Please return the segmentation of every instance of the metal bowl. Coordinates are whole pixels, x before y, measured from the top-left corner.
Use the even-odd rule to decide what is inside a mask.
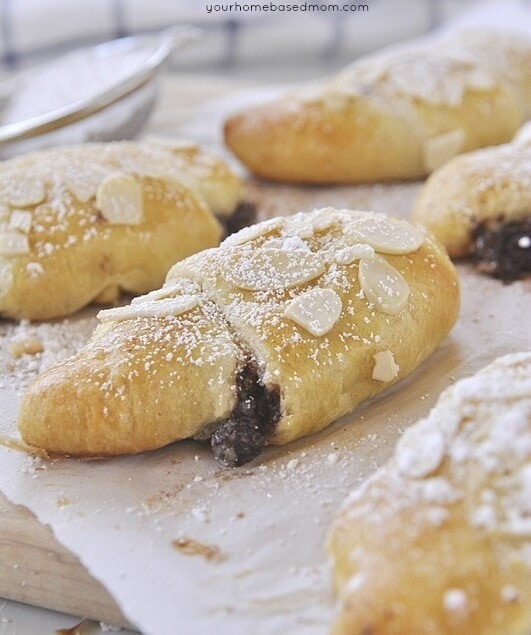
[[[164,63],[173,51],[185,46],[198,38],[198,30],[190,28],[179,28],[152,35],[133,36],[74,51],[43,65],[20,72],[4,82],[2,101],[2,118],[5,123],[0,126],[0,140],[3,158],[40,148],[69,143],[80,143],[86,141],[106,141],[133,137],[142,127],[154,106],[157,90],[157,76]],[[43,77],[61,77],[61,70],[68,67],[70,75],[74,74],[78,64],[81,77],[89,64],[115,65],[128,56],[134,56],[125,73],[110,79],[94,92],[79,99],[69,100],[49,110],[17,120],[16,98],[25,90],[25,97],[31,97],[32,86],[42,84]]]

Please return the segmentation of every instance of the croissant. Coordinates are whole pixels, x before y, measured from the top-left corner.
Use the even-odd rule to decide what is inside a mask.
[[[531,631],[531,353],[515,353],[498,359],[474,376],[462,380],[444,392],[430,415],[405,431],[390,462],[350,495],[334,522],[327,544],[333,565],[335,585],[340,598],[340,610],[333,631],[335,635],[387,634],[444,635],[528,635]]]
[[[29,388],[22,401],[17,423],[24,442],[51,452],[72,455],[113,455],[143,452],[186,438],[210,439],[216,457],[226,465],[241,465],[258,455],[266,443],[282,444],[317,431],[408,374],[435,349],[456,320],[460,295],[455,271],[444,250],[427,234],[407,222],[379,214],[329,209],[268,220],[229,236],[218,248],[205,250],[174,265],[161,289],[133,300],[132,305],[100,311],[101,322],[87,346],[65,362],[47,370]]]
[[[349,183],[422,178],[456,154],[509,141],[517,129],[531,114],[531,38],[524,34],[470,30],[445,39],[370,55],[357,61],[331,79],[294,91],[270,103],[251,107],[230,117],[225,123],[225,142],[238,158],[256,175],[277,181],[316,183]]]
[[[21,319],[47,319],[71,314],[91,302],[112,302],[122,290],[134,294],[142,293],[159,287],[172,264],[182,257],[219,243],[223,232],[222,223],[231,220],[241,202],[242,186],[236,175],[222,162],[189,145],[163,145],[159,143],[120,142],[107,144],[89,144],[48,150],[5,161],[1,170],[0,305],[0,316]]]
[[[531,121],[519,131],[512,143],[479,150],[454,158],[431,175],[419,194],[412,217],[415,221],[424,225],[443,243],[452,257],[472,256],[481,271],[507,281],[511,281],[531,272]]]

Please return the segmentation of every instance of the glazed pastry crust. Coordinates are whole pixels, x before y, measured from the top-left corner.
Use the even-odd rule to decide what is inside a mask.
[[[120,142],[109,144],[93,144],[49,150],[6,161],[2,167],[2,233],[0,315],[20,319],[48,319],[70,314],[92,302],[108,303],[116,300],[121,290],[134,294],[144,293],[161,285],[168,270],[175,261],[202,249],[218,244],[223,232],[215,214],[225,217],[233,212],[242,195],[241,182],[222,162],[190,146],[171,147],[153,143]],[[115,215],[114,205],[118,206],[118,218],[107,218],[100,207],[106,204]],[[109,182],[113,189],[105,202],[100,201],[104,183]],[[21,248],[12,253],[9,242],[14,239]],[[120,207],[128,206],[131,217],[120,213]]]
[[[392,221],[374,213],[327,209],[285,218],[272,219],[232,235],[220,247],[203,251],[176,264],[169,273],[163,292],[191,303],[192,308],[177,316],[157,317],[135,313],[141,305],[135,300],[126,319],[101,325],[88,345],[69,361],[44,373],[26,392],[19,415],[19,428],[25,442],[59,453],[107,455],[140,452],[189,436],[209,436],[204,433],[229,416],[237,398],[237,374],[249,360],[257,365],[262,383],[270,390],[279,390],[281,418],[267,439],[269,443],[282,444],[321,429],[365,399],[406,376],[433,351],[452,326],[458,313],[459,293],[455,272],[443,249],[428,236],[406,224],[422,244],[404,254],[380,256],[405,278],[409,296],[401,308],[385,314],[364,294],[359,281],[360,258],[345,258],[346,251],[361,240],[357,230]],[[375,353],[393,355],[397,370],[384,380],[373,379]],[[308,298],[308,292],[318,299],[307,308],[309,317],[289,317],[293,302]],[[206,312],[212,319],[197,331],[193,316]],[[119,367],[121,375],[134,378],[118,390],[114,374]],[[183,343],[182,351],[172,356],[174,341]],[[139,407],[133,416],[129,403]],[[401,289],[391,297],[394,303]]]
[[[430,176],[419,194],[412,216],[413,220],[426,226],[447,249],[451,257],[467,256],[472,247],[472,233],[477,224],[483,221],[504,222],[516,221],[531,217],[531,144],[528,125],[523,127],[513,142],[501,146],[482,149],[453,159]]]
[[[231,150],[257,176],[278,181],[318,183],[340,183],[413,179],[425,176],[452,156],[481,147],[507,142],[531,112],[531,42],[526,36],[479,32],[465,32],[450,39],[404,50],[397,50],[361,59],[332,79],[305,90],[301,89],[271,103],[250,108],[231,117],[225,124],[225,140]]]
[[[333,630],[335,634],[399,634],[406,633],[443,635],[463,632],[472,635],[525,635],[531,628],[531,591],[529,477],[531,470],[531,353],[502,357],[473,377],[460,382],[443,393],[429,416],[408,430],[402,438],[391,461],[349,497],[334,522],[328,544],[341,609]]]

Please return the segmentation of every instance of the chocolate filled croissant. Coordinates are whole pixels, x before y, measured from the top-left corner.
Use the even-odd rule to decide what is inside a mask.
[[[159,142],[121,142],[106,144],[89,144],[48,150],[5,161],[1,171],[1,228],[0,249],[1,267],[0,316],[21,319],[47,319],[70,314],[92,302],[108,303],[116,299],[122,289],[135,295],[160,287],[171,265],[179,259],[205,248],[217,245],[223,234],[222,224],[231,220],[241,202],[242,186],[236,175],[222,162],[189,145],[164,145]]]
[[[531,624],[531,352],[506,355],[445,391],[429,415],[404,433],[390,462],[350,495],[333,524],[328,545],[333,564],[335,586],[340,598],[340,611],[332,633],[336,635],[388,634],[443,635],[529,635]]]
[[[48,370],[33,383],[22,400],[18,423],[23,441],[51,452],[73,455],[112,455],[143,452],[189,437],[210,439],[215,455],[226,465],[240,465],[258,455],[265,443],[282,444],[318,431],[359,404],[409,374],[433,351],[452,327],[458,313],[459,295],[456,274],[444,250],[429,235],[405,221],[369,212],[328,209],[272,219],[231,234],[218,248],[205,250],[174,265],[161,289],[136,299],[129,306],[101,311],[101,323],[86,347],[68,360]]]
[[[412,216],[415,222],[425,225],[445,246],[452,257],[470,256],[475,260],[480,271],[508,281],[531,274],[531,121],[519,131],[511,143],[479,150],[454,158],[431,175],[419,194]]]
[[[531,114],[531,38],[525,34],[470,30],[443,39],[368,55],[330,79],[317,82],[310,87],[295,90],[272,102],[251,107],[230,117],[225,124],[225,140],[230,149],[255,175],[277,181],[317,183],[348,183],[420,178],[425,176],[455,155],[481,147],[510,141],[517,129]]]

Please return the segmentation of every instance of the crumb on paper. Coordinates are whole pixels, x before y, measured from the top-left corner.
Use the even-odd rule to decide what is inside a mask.
[[[20,359],[24,355],[34,355],[44,351],[44,347],[41,341],[36,337],[30,336],[13,339],[9,344],[8,347],[9,352],[13,358]]]
[[[68,318],[55,322],[32,323],[27,320],[23,320],[18,323],[7,322],[0,324],[0,336],[7,344],[0,349],[0,374],[3,380],[3,387],[8,387],[21,392],[40,373],[77,352],[88,340],[96,325],[96,318],[88,310],[82,318]]]
[[[212,545],[200,542],[186,537],[182,537],[172,541],[172,544],[177,550],[186,555],[199,556],[210,562],[221,562],[227,559],[227,555],[216,545]]]
[[[336,452],[332,452],[327,455],[327,462],[331,465],[333,465],[337,463],[338,459],[338,455]]]

